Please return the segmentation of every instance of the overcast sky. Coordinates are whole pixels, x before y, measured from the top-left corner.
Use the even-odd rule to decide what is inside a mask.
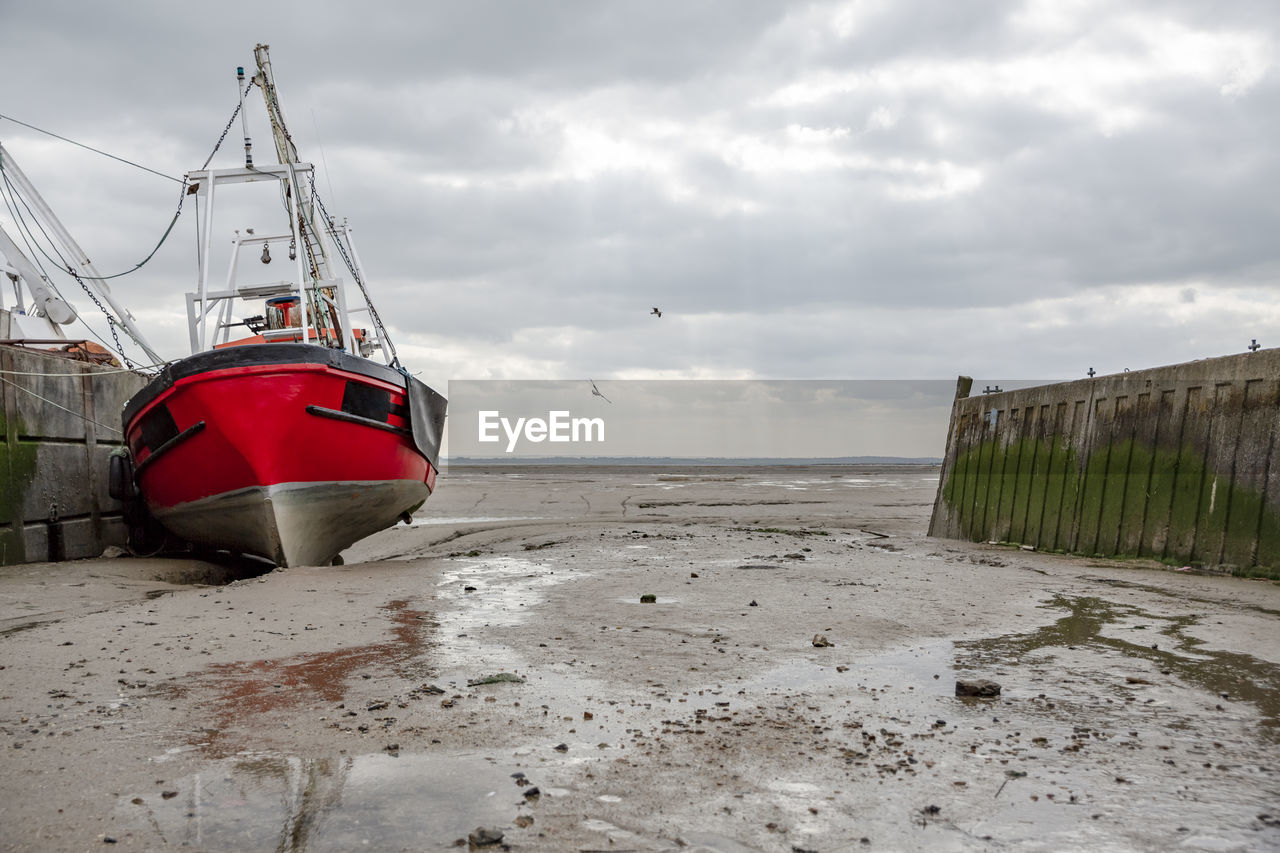
[[[1077,378],[1091,366],[1104,373],[1244,351],[1251,338],[1280,345],[1280,97],[1275,59],[1280,15],[1276,2],[758,2],[309,2],[304,4],[34,3],[0,0],[6,67],[0,112],[175,176],[201,166],[236,105],[235,66],[252,66],[254,44],[269,43],[284,110],[302,157],[321,164],[327,206],[357,227],[361,256],[404,363],[443,391],[448,379],[869,378]],[[129,269],[152,249],[176,207],[178,185],[0,120],[0,138],[105,274]],[[191,207],[151,264],[112,285],[166,356],[186,355],[182,293],[194,286],[194,220]],[[273,159],[258,92],[248,101],[259,164]],[[242,155],[238,122],[214,165],[235,166]]]

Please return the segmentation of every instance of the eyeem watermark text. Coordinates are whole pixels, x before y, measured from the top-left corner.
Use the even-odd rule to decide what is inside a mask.
[[[478,441],[482,443],[494,443],[502,440],[499,430],[507,437],[506,453],[513,453],[520,438],[536,444],[545,441],[561,443],[578,442],[604,442],[604,418],[571,417],[570,411],[549,411],[547,419],[518,417],[514,423],[495,410],[478,411]]]

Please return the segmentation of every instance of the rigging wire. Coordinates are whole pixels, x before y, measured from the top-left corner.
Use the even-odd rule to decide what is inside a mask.
[[[0,374],[14,376],[51,377],[93,377],[121,373],[132,373],[137,374],[139,370],[119,367],[115,368],[96,369],[89,372],[64,373],[21,371],[0,369]],[[141,369],[164,367],[166,363],[162,363],[143,366]],[[33,352],[42,352],[42,350],[29,350]],[[74,343],[74,341],[67,341],[67,343]]]
[[[385,343],[392,358],[390,364],[395,367],[401,367],[395,347],[377,310],[362,278],[358,273],[352,260],[348,255],[346,247],[338,235],[334,220],[329,214],[315,188],[314,175],[311,175],[311,185],[313,197],[328,227],[328,233],[362,294],[379,334],[379,340]]]
[[[117,333],[118,318],[112,315],[85,283],[85,278],[95,281],[104,281],[122,277],[137,271],[154,257],[171,234],[182,212],[190,181],[186,176],[179,179],[0,113],[0,119],[6,119],[36,131],[182,184],[179,200],[173,217],[155,246],[148,255],[130,269],[120,273],[104,276],[93,276],[78,273],[57,248],[26,200],[14,188],[5,169],[4,157],[0,157],[0,193],[39,272],[51,283],[48,271],[40,262],[37,252],[72,276],[104,315],[116,346],[112,348],[83,318],[77,317],[93,337],[106,348],[121,357],[130,370],[146,369],[158,365],[135,366],[126,353]],[[221,146],[239,114],[242,106],[238,103],[200,170],[206,169]],[[54,259],[34,237],[30,226],[22,213],[23,207],[59,259]],[[254,85],[252,79],[243,91],[247,95]]]
[[[100,368],[87,373],[41,373],[31,370],[0,370],[0,374],[4,374],[8,377],[102,377],[115,373],[131,373],[138,376],[138,370],[149,370],[153,368],[163,368],[171,362],[162,361],[157,364],[151,364],[141,365],[138,369],[126,368]],[[45,350],[28,350],[28,352],[48,352]],[[78,364],[90,364],[90,362],[83,361]],[[79,343],[76,341],[69,341],[66,343]]]
[[[181,215],[190,186],[190,177],[177,178],[0,113],[0,119],[5,119],[44,134],[181,184],[181,193],[174,215],[153,250],[132,268],[112,275],[94,276],[79,274],[58,249],[25,199],[15,191],[4,169],[4,160],[0,157],[0,176],[3,180],[0,192],[10,213],[19,225],[19,232],[32,254],[38,253],[73,277],[104,314],[116,345],[112,351],[124,358],[129,371],[138,371],[125,353],[116,330],[119,321],[97,298],[83,280],[106,281],[134,273],[151,260],[167,240]],[[337,233],[336,227],[316,189],[314,173],[309,176],[312,201],[318,206],[326,222],[326,232],[334,242],[346,267],[359,287],[378,330],[392,357],[391,365],[398,366],[398,357],[379,314],[373,304],[365,284]],[[318,296],[318,280],[315,274],[319,266],[307,234],[318,241],[320,236],[316,224],[299,215],[304,247],[312,270],[313,288]],[[206,169],[220,148],[241,110],[239,102],[199,172]],[[18,204],[25,209],[57,257],[56,260],[36,239]],[[104,347],[113,348],[85,322],[86,328]],[[282,204],[288,208],[288,188],[282,185]],[[34,261],[41,275],[50,278],[37,257]],[[248,94],[256,83],[251,77],[241,97]],[[202,250],[197,236],[197,256]],[[295,173],[291,185],[299,184]],[[197,204],[197,233],[200,208]]]
[[[86,422],[118,435],[124,435],[121,430],[96,421],[81,412],[74,411],[25,387],[0,376],[0,382],[22,391],[38,399],[44,403],[80,418]]]
[[[116,330],[119,320],[106,309],[63,256],[39,219],[31,209],[26,199],[16,193],[8,175],[0,167],[0,175],[3,179],[3,186],[7,191],[4,196],[6,206],[33,255],[37,252],[75,278],[86,294],[105,315],[115,346],[111,345],[81,318],[76,315],[93,337],[107,349],[120,356],[130,368],[134,367],[121,342]],[[23,207],[58,258],[52,257],[36,239],[29,223],[22,213]],[[49,279],[47,272],[36,256],[33,262],[37,264],[42,275]]]
[[[0,113],[0,119],[5,119],[28,128],[66,142],[137,168],[172,181],[182,183],[183,180],[98,149],[25,122]]]
[[[150,253],[130,269],[112,275],[98,276],[83,275],[83,277],[96,281],[106,281],[125,276],[135,272],[151,260],[167,240],[181,215],[185,199],[188,194],[189,179],[185,176],[179,179],[97,149],[1,114],[0,119],[6,119],[102,155],[177,182],[182,185],[178,204],[171,220],[155,246]],[[206,169],[224,141],[240,112],[240,105],[237,104],[227,124],[201,168]],[[243,94],[247,95],[254,85],[252,79],[247,85]],[[4,169],[3,158],[0,158],[0,172]]]
[[[15,208],[19,200],[7,175],[0,171],[0,176],[3,180],[0,184],[0,194],[4,199],[5,205],[17,226],[16,230],[26,246],[28,258],[46,281],[50,280],[48,272],[44,267],[38,254],[32,244],[25,222]]]

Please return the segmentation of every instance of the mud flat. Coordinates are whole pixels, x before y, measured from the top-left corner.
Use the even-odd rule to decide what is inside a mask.
[[[245,564],[123,559],[13,567],[0,574],[0,841],[4,849],[429,850],[500,840],[514,850],[836,851],[925,849],[1248,850],[1280,848],[1280,585],[925,538],[936,469],[824,467],[762,469],[452,469],[414,526],[390,529],[346,552],[346,566],[266,572]],[[996,698],[957,698],[956,681],[983,678],[1002,686]]]

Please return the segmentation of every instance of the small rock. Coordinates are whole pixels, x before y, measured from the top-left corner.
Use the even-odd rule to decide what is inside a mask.
[[[835,645],[830,642],[826,636],[821,634],[815,634],[812,640],[812,645],[817,648],[833,647]]]
[[[540,798],[540,788],[533,786],[524,791],[523,796],[529,800],[534,800]]]
[[[655,594],[642,594],[639,599],[640,603],[656,603],[657,597]]]
[[[690,575],[691,578],[697,578],[699,577],[698,573],[694,572],[691,572]]]
[[[752,607],[756,607],[759,606],[756,600],[753,599],[753,600],[749,602],[748,606]]]
[[[567,752],[569,748],[566,743],[560,743],[553,748],[557,751]]]
[[[99,556],[103,559],[113,559],[123,557],[128,555],[127,550],[119,546],[113,545],[108,545]],[[107,843],[115,843],[113,841]]]
[[[178,791],[164,791],[161,795],[163,799],[171,799],[178,796]]]
[[[502,830],[479,827],[468,835],[468,842],[472,845],[478,847],[492,846],[500,843],[503,839],[504,835]]]
[[[524,815],[520,815],[515,818],[513,822],[518,828],[526,828],[534,824],[534,819],[532,816]]]
[[[970,680],[957,680],[955,687],[955,696],[962,696],[988,698],[1000,695],[1001,691],[1001,685],[988,679],[974,679]]]
[[[471,679],[467,681],[467,685],[471,687],[491,684],[510,683],[514,683],[521,684],[525,681],[523,677],[512,673],[502,672],[485,676],[475,679]]]

